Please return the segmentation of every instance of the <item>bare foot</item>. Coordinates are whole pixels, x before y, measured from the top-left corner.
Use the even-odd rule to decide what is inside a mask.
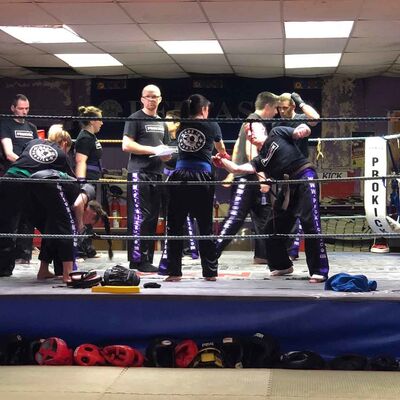
[[[49,271],[45,271],[47,272],[40,272],[37,274],[37,278],[38,280],[42,280],[51,279],[55,277],[55,275]]]
[[[217,279],[217,277],[205,277],[203,278],[207,281],[216,281]]]
[[[293,267],[289,267],[289,268],[281,270],[274,270],[270,272],[270,276],[282,276],[293,273],[294,270]]]
[[[309,283],[322,283],[326,281],[327,279],[328,278],[322,275],[313,274],[310,278],[309,281]]]
[[[163,281],[168,282],[177,282],[181,281],[182,277],[180,276],[169,276]]]

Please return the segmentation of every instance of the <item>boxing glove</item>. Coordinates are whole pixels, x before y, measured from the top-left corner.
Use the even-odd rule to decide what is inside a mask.
[[[292,100],[293,100],[298,107],[301,108],[305,103],[299,94],[295,92],[294,91],[291,95]]]

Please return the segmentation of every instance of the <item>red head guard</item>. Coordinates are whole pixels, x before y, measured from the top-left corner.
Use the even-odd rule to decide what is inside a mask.
[[[102,354],[100,348],[92,344],[82,344],[75,349],[74,354],[74,360],[77,365],[86,366],[94,366],[105,365],[106,362]]]
[[[182,368],[188,368],[198,353],[198,345],[192,340],[188,339],[179,343],[175,348],[175,362],[176,366]]]
[[[110,364],[115,366],[124,367],[141,367],[144,362],[144,356],[137,350],[129,346],[123,345],[111,345],[103,348],[103,354],[106,361]]]
[[[73,357],[72,350],[68,348],[68,347],[65,341],[59,338],[52,337],[47,339],[41,344],[39,349],[35,356],[35,361],[40,365],[72,365]]]

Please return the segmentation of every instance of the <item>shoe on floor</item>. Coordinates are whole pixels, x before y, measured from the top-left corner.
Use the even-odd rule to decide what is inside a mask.
[[[130,269],[135,269],[141,272],[154,273],[159,271],[159,269],[150,263],[148,262],[142,263],[136,264],[138,263],[133,263],[131,262],[129,266]]]
[[[388,245],[386,244],[373,244],[371,247],[370,252],[375,253],[386,253],[390,252],[390,249]]]
[[[270,276],[282,276],[287,275],[293,273],[294,270],[293,267],[289,267],[289,268],[281,270],[274,270],[270,272]]]

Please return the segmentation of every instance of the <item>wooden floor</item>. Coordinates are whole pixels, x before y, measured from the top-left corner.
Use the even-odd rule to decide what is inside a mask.
[[[301,399],[316,400],[390,400],[400,399],[400,372],[320,371],[301,371],[273,369],[218,370],[212,369],[172,369],[138,368],[123,369],[115,367],[54,367],[24,366],[22,367],[0,367],[0,398],[6,400],[134,400],[285,400],[297,400]]]

